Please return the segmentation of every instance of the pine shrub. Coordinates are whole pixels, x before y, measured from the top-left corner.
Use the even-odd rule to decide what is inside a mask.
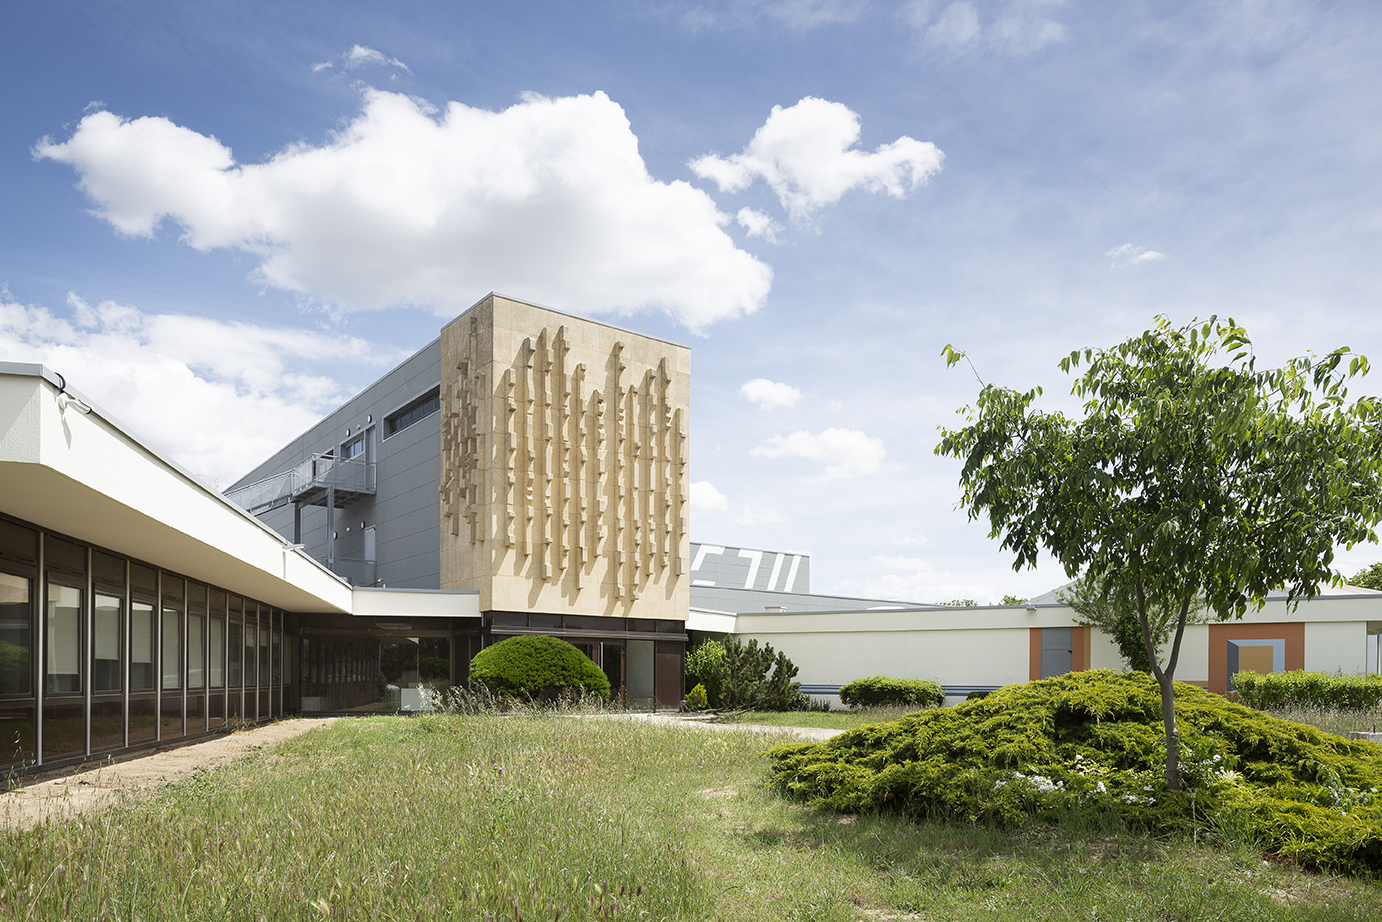
[[[933,681],[917,679],[901,679],[877,675],[855,680],[841,687],[839,694],[842,702],[851,708],[882,707],[911,707],[922,708],[944,705],[945,694],[941,686]]]
[[[771,786],[789,795],[846,813],[886,809],[966,823],[984,821],[1011,828],[1039,821],[1059,822],[1076,814],[1119,818],[1128,825],[1158,831],[1194,829],[1249,840],[1282,860],[1329,873],[1382,874],[1382,746],[1350,741],[1311,727],[1280,720],[1191,685],[1177,683],[1176,706],[1185,792],[1166,791],[1160,697],[1156,683],[1146,674],[1091,671],[1001,688],[982,699],[862,726],[822,743],[781,746],[771,750]]]
[[[557,638],[536,635],[513,637],[483,649],[473,658],[470,668],[471,681],[486,687],[490,692],[529,699],[553,700],[564,694],[580,693],[608,699],[611,690],[608,679],[592,661],[573,645]]]
[[[742,644],[732,637],[723,642],[726,672],[723,706],[735,710],[783,711],[805,709],[809,702],[809,698],[800,692],[800,683],[793,681],[799,670],[781,651],[775,651],[769,643],[759,646],[756,638]]]

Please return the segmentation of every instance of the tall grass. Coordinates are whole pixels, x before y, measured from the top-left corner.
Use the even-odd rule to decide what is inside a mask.
[[[520,710],[508,715],[349,719],[99,816],[0,835],[0,919],[656,919],[709,920],[1012,919],[1374,919],[1382,917],[1382,889],[1374,883],[1320,879],[1262,863],[1248,843],[1224,849],[1128,834],[1113,827],[1039,828],[1014,836],[986,827],[936,825],[888,815],[842,817],[788,803],[765,790],[763,750],[783,737],[652,725],[594,715],[549,715]]]

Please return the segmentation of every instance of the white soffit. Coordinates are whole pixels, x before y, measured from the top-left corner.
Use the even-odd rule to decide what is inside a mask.
[[[49,374],[0,373],[0,511],[48,529],[244,595],[277,607],[302,612],[349,612],[353,601],[350,586],[309,558],[285,547],[283,539],[266,526],[152,452],[96,410],[85,414],[74,407],[58,408],[58,389]]]

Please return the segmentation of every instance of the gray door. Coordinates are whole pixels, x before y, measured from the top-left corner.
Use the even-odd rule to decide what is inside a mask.
[[[1041,628],[1041,654],[1040,677],[1044,679],[1069,673],[1073,667],[1073,628]]]

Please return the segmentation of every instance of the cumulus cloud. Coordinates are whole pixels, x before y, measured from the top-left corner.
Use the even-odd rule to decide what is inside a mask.
[[[764,24],[779,25],[795,32],[803,32],[822,27],[847,24],[855,21],[867,6],[866,0],[728,0],[728,2],[701,3],[682,13],[681,23],[691,31],[745,29]]]
[[[773,243],[777,242],[776,233],[783,228],[767,214],[748,207],[742,207],[736,215],[736,222],[745,228],[749,237],[762,237]]]
[[[663,183],[649,176],[623,109],[602,93],[556,99],[532,96],[499,113],[452,102],[441,113],[406,95],[367,89],[361,114],[322,145],[293,144],[263,163],[238,164],[222,142],[157,116],[126,120],[106,111],[86,115],[68,141],[40,140],[33,155],[72,165],[99,215],[123,235],[151,237],[166,217],[182,227],[182,240],[199,250],[236,249],[258,257],[255,281],[349,310],[418,305],[450,317],[493,289],[584,314],[662,309],[693,330],[751,312],[763,304],[773,278],[771,268],[737,247],[723,228],[730,220],[705,192],[682,181]]]
[[[304,330],[225,322],[188,315],[147,313],[109,300],[95,305],[69,294],[70,317],[62,317],[41,306],[17,303],[7,291],[0,291],[0,356],[9,361],[41,363],[63,374],[69,383],[154,448],[196,474],[225,487],[351,395],[330,376],[311,371],[316,366],[387,366],[405,357],[395,350],[380,350],[357,338]]]
[[[978,4],[963,1],[943,4],[927,0],[916,0],[901,7],[903,17],[911,25],[923,46],[949,55],[990,50],[1012,57],[1026,57],[1048,46],[1068,40],[1068,32],[1062,24],[1046,15],[1050,9],[1062,5],[1060,0],[1014,0],[1005,4]],[[981,13],[980,6],[990,7],[985,13]]]
[[[693,516],[702,513],[728,510],[728,498],[707,481],[701,481],[690,484],[690,500]]]
[[[723,192],[739,192],[761,177],[770,187],[793,219],[804,219],[817,210],[839,200],[845,193],[858,188],[902,198],[941,169],[944,154],[933,144],[904,136],[871,152],[853,149],[860,136],[860,117],[843,104],[807,96],[791,107],[776,106],[743,152],[725,157],[712,153],[691,161],[688,166],[700,177],[714,181]]]
[[[825,482],[836,479],[845,479],[875,473],[880,469],[886,457],[885,443],[880,439],[856,430],[829,428],[817,434],[802,430],[796,431],[786,436],[774,436],[750,451],[753,456],[772,458],[799,458],[826,463],[823,474],[809,479],[815,482]]]
[[[1105,255],[1111,258],[1110,269],[1135,268],[1150,262],[1161,260],[1165,258],[1165,254],[1145,247],[1137,247],[1126,243],[1108,251]]]
[[[746,382],[742,385],[739,392],[742,397],[763,410],[768,410],[778,407],[792,408],[802,396],[799,388],[761,378],[757,378]]]

